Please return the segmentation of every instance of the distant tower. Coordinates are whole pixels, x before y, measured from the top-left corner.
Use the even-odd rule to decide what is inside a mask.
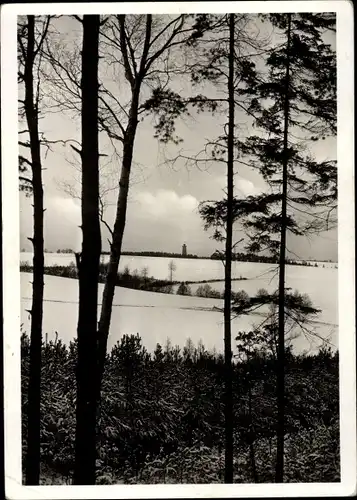
[[[187,256],[187,247],[185,243],[182,245],[182,256]]]

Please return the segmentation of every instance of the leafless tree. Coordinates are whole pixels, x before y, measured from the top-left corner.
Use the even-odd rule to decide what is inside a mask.
[[[176,271],[177,267],[174,261],[172,260],[170,260],[168,268],[169,266],[170,279],[171,283],[173,280],[173,273]]]
[[[28,15],[25,19],[21,19],[18,24],[18,79],[23,97],[20,101],[19,115],[20,119],[24,118],[27,126],[20,134],[19,144],[24,151],[29,151],[30,155],[23,154],[19,155],[20,179],[20,186],[25,190],[32,193],[33,203],[33,237],[29,238],[33,245],[33,285],[31,315],[30,360],[28,398],[27,431],[27,451],[25,467],[26,471],[26,484],[33,485],[39,484],[40,474],[40,423],[41,419],[40,406],[41,358],[44,278],[44,213],[41,152],[41,137],[39,129],[39,122],[41,95],[40,88],[40,75],[42,48],[48,32],[50,18],[46,17],[38,20],[32,15]],[[28,141],[23,140],[23,134],[28,134]]]
[[[116,206],[115,222],[113,226],[109,261],[98,328],[98,337],[99,359],[104,363],[107,341],[110,325],[112,306],[121,252],[126,219],[129,191],[131,183],[135,139],[139,124],[149,113],[147,101],[159,91],[167,91],[171,77],[182,70],[188,40],[192,34],[193,28],[189,16],[149,15],[114,15],[102,19],[100,37],[100,61],[99,106],[98,119],[100,131],[105,132],[110,145],[123,158],[118,174],[118,183],[119,191]],[[50,83],[48,92],[52,94],[52,105],[48,106],[49,110],[65,110],[73,114],[79,113],[81,92],[80,85],[81,70],[78,63],[79,59],[80,47],[75,40],[69,45],[61,38],[59,30],[46,45],[45,50],[48,67],[47,76]],[[169,135],[174,135],[173,121],[168,131]],[[171,114],[175,117],[175,109]]]

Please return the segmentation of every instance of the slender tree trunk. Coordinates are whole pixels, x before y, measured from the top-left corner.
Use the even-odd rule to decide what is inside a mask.
[[[34,253],[33,260],[33,291],[31,315],[31,332],[28,400],[28,424],[26,470],[26,485],[39,485],[40,473],[40,393],[41,371],[42,324],[43,312],[44,268],[43,205],[42,171],[38,125],[38,107],[34,93],[34,81],[35,39],[35,17],[31,14],[28,18],[28,40],[24,74],[25,88],[25,112],[29,130],[30,142],[32,176],[34,221],[33,236],[32,240]]]
[[[258,483],[258,479],[256,467],[255,452],[253,437],[253,422],[252,401],[252,397],[251,384],[249,379],[248,392],[248,402],[250,430],[251,436],[250,435],[249,449],[251,466],[253,479],[254,483]]]
[[[259,482],[257,474],[255,456],[255,451],[254,444],[252,441],[249,445],[250,461],[251,462],[252,474],[254,483],[258,483]]]
[[[123,237],[125,228],[128,197],[130,182],[130,177],[134,145],[138,123],[138,119],[139,101],[141,86],[145,73],[145,66],[147,59],[150,43],[152,18],[151,14],[146,16],[146,31],[143,51],[138,74],[134,75],[130,67],[128,60],[125,29],[125,15],[118,15],[120,27],[120,48],[124,59],[125,73],[127,79],[131,87],[131,103],[127,125],[123,139],[123,156],[121,172],[119,184],[119,191],[116,215],[114,226],[107,274],[103,294],[101,311],[98,326],[98,374],[97,383],[95,390],[98,403],[100,402],[100,394],[106,356],[107,346],[107,342],[109,334],[113,300],[114,296],[122,247]]]
[[[232,379],[233,372],[232,367],[231,324],[231,290],[232,286],[231,279],[232,253],[233,214],[232,212],[234,191],[233,188],[233,169],[234,165],[233,161],[234,135],[234,30],[235,18],[234,14],[229,14],[229,21],[230,38],[229,43],[229,74],[228,85],[229,101],[228,136],[227,146],[228,150],[227,165],[227,215],[225,261],[225,284],[224,307],[224,334],[225,356],[225,483],[233,483],[233,402]]]
[[[113,239],[111,245],[108,269],[103,294],[102,304],[98,329],[98,346],[99,368],[99,375],[97,391],[100,391],[101,380],[103,374],[110,326],[112,307],[115,290],[122,247],[123,238],[126,221],[127,203],[129,190],[130,176],[134,144],[138,120],[138,111],[140,84],[139,82],[134,90],[128,124],[125,134],[124,140],[122,165],[119,186],[119,192],[116,215],[113,232]]]
[[[282,194],[281,240],[280,245],[279,274],[279,300],[278,323],[278,342],[277,365],[277,449],[275,482],[282,483],[284,474],[284,443],[285,427],[284,423],[285,417],[285,273],[286,265],[285,261],[286,255],[287,211],[287,191],[288,169],[288,138],[289,116],[289,97],[290,75],[290,47],[291,25],[291,14],[287,14],[288,18],[287,45],[287,57],[285,83],[284,112],[284,126],[283,149],[284,158],[283,165]]]
[[[98,297],[98,283],[101,247],[100,221],[99,214],[99,157],[98,134],[98,51],[100,19],[99,15],[84,15],[83,20],[82,79],[81,83],[82,99],[82,114],[81,118],[82,136],[82,231],[83,235],[81,255],[79,265],[79,306],[78,329],[77,391],[76,435],[75,458],[74,485],[90,484],[95,484],[96,438],[96,393],[94,389],[97,377],[97,319]]]

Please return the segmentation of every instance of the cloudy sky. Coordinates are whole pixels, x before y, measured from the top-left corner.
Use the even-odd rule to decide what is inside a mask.
[[[211,139],[221,133],[222,118],[204,113],[178,122],[177,130],[184,142],[178,146],[164,146],[155,139],[151,120],[147,119],[139,124],[134,151],[134,165],[123,248],[132,251],[154,250],[176,252],[181,250],[182,243],[186,242],[190,253],[209,255],[217,248],[217,243],[210,239],[210,233],[205,232],[197,210],[200,201],[222,199],[226,182],[224,165],[212,163],[201,169],[187,163],[183,158],[172,164],[168,159],[177,156],[181,150],[186,155],[197,153],[207,139]],[[63,184],[70,185],[73,191],[80,191],[78,170],[72,165],[78,161],[68,146],[54,145],[43,161],[44,169],[43,173],[45,198],[45,247],[50,250],[69,247],[79,251],[81,245],[80,218],[80,201],[67,193]],[[307,239],[297,238],[289,242],[290,249],[302,258],[337,259],[337,238],[334,230],[314,238]],[[80,141],[80,119],[61,113],[45,114],[40,126],[50,140],[73,139]],[[105,199],[107,205],[105,217],[109,224],[113,223],[117,192],[116,187],[120,162],[108,149],[106,140],[101,136],[101,151],[110,155],[104,161],[103,172],[107,174],[102,184],[110,189]],[[246,167],[236,165],[235,188],[237,195],[257,194],[264,186],[259,176]],[[20,193],[21,248],[31,250],[31,245],[27,239],[32,233],[32,214],[31,199]],[[329,139],[315,146],[315,152],[318,159],[336,159],[336,140]],[[107,234],[103,226],[103,249],[108,249]],[[237,115],[237,121],[244,126],[244,116]],[[68,21],[66,27],[72,26],[73,21]]]

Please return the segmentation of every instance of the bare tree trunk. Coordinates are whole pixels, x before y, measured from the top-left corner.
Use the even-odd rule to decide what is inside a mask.
[[[35,19],[34,15],[28,15],[28,37],[27,50],[24,73],[25,93],[25,102],[24,102],[26,118],[29,130],[31,158],[33,196],[34,224],[32,241],[34,254],[33,259],[33,291],[31,315],[31,333],[29,379],[28,396],[28,424],[26,468],[26,485],[39,485],[40,473],[40,406],[41,358],[42,336],[43,302],[44,278],[44,255],[43,220],[44,216],[43,201],[42,171],[38,122],[38,104],[35,100],[34,89],[35,34]]]
[[[252,473],[254,483],[258,483],[258,478],[257,473],[255,456],[254,439],[255,436],[253,434],[254,432],[253,427],[253,423],[252,400],[252,396],[251,383],[249,378],[248,395],[248,403],[249,417],[250,433],[249,450]]]
[[[82,97],[82,114],[81,118],[82,136],[82,231],[83,235],[81,255],[79,265],[79,305],[78,330],[77,391],[75,463],[74,484],[78,485],[89,484],[95,484],[96,438],[96,396],[95,385],[97,378],[97,319],[98,297],[98,283],[101,247],[100,221],[99,214],[99,157],[98,134],[98,51],[100,19],[99,15],[84,15],[83,20],[82,79],[81,83]]]
[[[289,97],[290,75],[290,47],[291,25],[291,14],[287,14],[288,18],[287,51],[287,60],[285,81],[284,124],[283,153],[284,154],[282,188],[282,207],[281,230],[280,252],[279,267],[279,300],[278,323],[278,341],[277,364],[277,444],[276,471],[275,482],[282,483],[284,474],[284,443],[285,427],[284,423],[285,417],[285,273],[286,265],[285,261],[286,255],[287,197],[288,165],[288,138],[289,116]]]
[[[232,280],[231,282],[232,252],[233,212],[232,214],[234,190],[233,188],[234,162],[233,158],[234,138],[234,32],[235,18],[234,14],[229,14],[229,21],[230,36],[229,43],[229,64],[228,95],[229,107],[228,138],[227,145],[228,149],[227,166],[227,212],[225,262],[225,284],[224,307],[224,334],[225,356],[225,483],[233,483],[233,404],[232,381],[233,372],[232,367],[231,324],[231,296]]]
[[[116,284],[120,259],[122,248],[122,244],[126,220],[127,205],[134,145],[138,122],[139,101],[141,86],[145,74],[151,36],[152,18],[151,14],[146,16],[146,27],[144,45],[139,68],[138,73],[132,71],[129,63],[127,41],[127,37],[125,29],[125,15],[118,15],[120,38],[120,46],[124,61],[125,71],[125,75],[131,87],[132,96],[127,126],[123,138],[123,156],[121,172],[119,184],[119,191],[116,215],[113,232],[109,262],[105,285],[104,287],[101,311],[98,327],[98,359],[99,375],[97,381],[98,385],[96,389],[98,401],[100,400],[100,391],[102,378],[103,374],[111,319],[112,307]]]
[[[138,121],[139,85],[137,87],[134,92],[130,113],[128,125],[124,137],[123,156],[120,180],[119,185],[119,193],[115,221],[113,231],[113,239],[111,245],[108,269],[103,294],[102,304],[98,329],[98,341],[99,385],[98,391],[100,391],[101,380],[103,373],[110,326],[112,307],[115,290],[122,247],[123,238],[126,221],[126,217],[130,178],[131,167],[133,155],[133,149]]]

